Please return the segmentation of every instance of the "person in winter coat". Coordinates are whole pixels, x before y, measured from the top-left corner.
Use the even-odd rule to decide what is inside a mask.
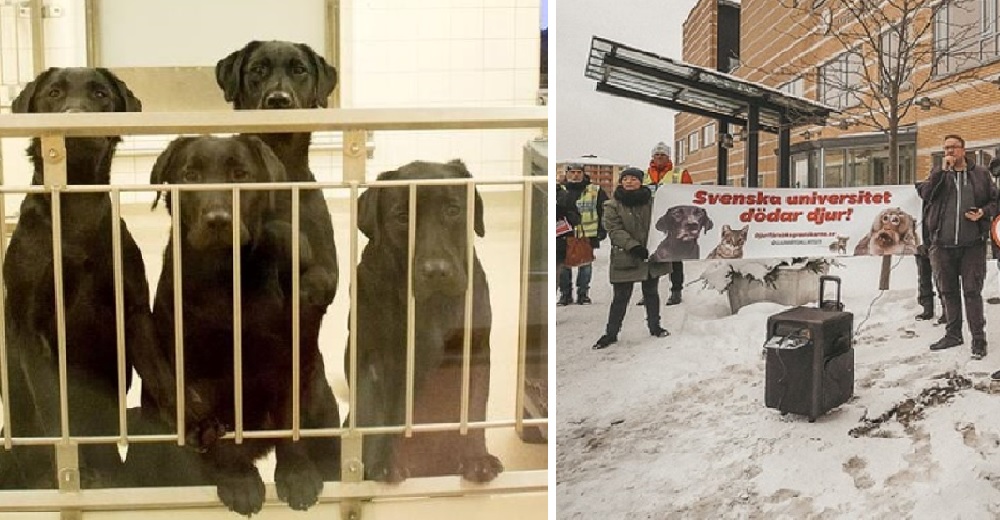
[[[651,159],[646,173],[644,177],[644,182],[654,194],[663,184],[693,184],[692,178],[686,169],[680,172],[674,171],[670,156],[670,149],[664,142],[660,142],[651,150]],[[683,262],[672,262],[672,270],[670,274],[671,285],[670,294],[665,305],[673,305],[680,304],[682,300],[682,292],[684,280]],[[641,299],[640,305],[645,302]]]
[[[972,337],[972,359],[980,359],[986,356],[987,346],[983,308],[982,291],[986,267],[986,251],[984,240],[988,235],[990,220],[996,212],[997,189],[987,168],[966,163],[965,142],[959,135],[945,135],[943,168],[934,168],[926,182],[921,187],[920,194],[926,205],[924,220],[930,240],[930,255],[932,266],[944,304],[947,321],[945,336],[930,346],[931,350],[942,350],[963,344],[962,329],[962,309],[963,299]]]
[[[930,238],[926,221],[927,205],[925,200],[922,206],[921,227],[921,242],[914,257],[917,268],[918,280],[918,304],[922,307],[922,312],[915,316],[915,320],[929,320],[934,318],[934,288],[932,268],[929,253]],[[945,324],[947,319],[943,310],[944,305],[942,300],[942,313],[938,321],[939,324]],[[918,181],[916,187],[918,194],[926,181]]]
[[[567,245],[566,239],[571,232],[573,227],[579,225],[581,217],[573,197],[561,184],[556,184],[556,221],[557,225],[556,248],[557,275],[561,275],[566,255]],[[559,221],[564,221],[568,226],[568,231],[560,232],[558,228]]]
[[[659,277],[671,271],[671,263],[653,262],[649,261],[649,252],[646,247],[652,212],[652,194],[648,187],[642,185],[644,173],[636,168],[627,168],[621,172],[619,182],[612,199],[605,203],[603,221],[611,244],[609,274],[614,294],[604,335],[599,338],[593,348],[602,349],[616,343],[635,282],[640,282],[646,313],[648,330],[654,337],[665,337],[670,333],[660,326],[658,283]]]
[[[574,229],[576,236],[581,236],[589,239],[592,248],[597,249],[606,235],[602,221],[604,202],[608,200],[607,194],[598,186],[591,183],[589,178],[585,175],[581,164],[570,163],[566,168],[566,179],[563,185],[571,197],[575,198],[581,221]],[[589,295],[593,266],[589,263],[578,266],[576,286],[576,303],[582,305],[593,303]],[[560,298],[556,304],[562,306],[574,303],[572,289],[573,271],[571,267],[565,266],[561,271],[559,278]]]

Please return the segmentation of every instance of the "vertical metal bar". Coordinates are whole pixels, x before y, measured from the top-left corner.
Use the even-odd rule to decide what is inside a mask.
[[[364,130],[348,130],[343,132],[344,150],[343,160],[344,168],[344,180],[350,182],[365,182],[366,178],[365,169],[367,156],[366,153],[366,136],[367,132]]]
[[[232,199],[233,216],[232,220],[233,276],[233,319],[234,379],[235,425],[235,443],[240,444],[243,440],[243,400],[242,339],[241,292],[241,265],[240,224],[240,188],[233,186]]]
[[[475,217],[475,183],[470,181],[467,185],[466,216],[466,271],[468,275],[464,306],[464,330],[460,419],[460,433],[464,435],[468,434],[468,423],[470,392],[472,321],[474,278],[474,255],[475,235],[474,231]]]
[[[348,262],[350,271],[350,309],[358,309],[357,300],[357,290],[358,234],[358,182],[350,182],[350,261]],[[349,352],[349,428],[353,434],[357,426],[357,361],[357,323],[358,317],[356,312],[349,312],[349,342],[348,346]],[[367,189],[379,189],[370,187]]]
[[[42,20],[43,8],[43,0],[30,0],[30,12],[32,47],[32,77],[40,73],[45,67],[45,56],[44,33]]]
[[[58,368],[60,399],[60,412],[61,434],[64,441],[69,441],[69,426],[66,345],[66,323],[63,279],[61,201],[61,188],[65,186],[67,181],[66,166],[66,149],[64,136],[42,136],[41,141],[41,150],[43,157],[43,183],[50,191],[52,227],[52,244],[55,306],[58,356]]]
[[[112,240],[114,295],[116,315],[117,366],[118,384],[120,445],[127,446],[127,432],[126,371],[124,319],[125,313],[123,290],[123,266],[121,236],[121,223],[120,190],[112,187],[111,191],[112,217]]]
[[[60,492],[76,492],[80,491],[79,459],[78,444],[67,440],[59,443],[55,445],[56,463],[58,470],[58,485]]]
[[[173,303],[174,317],[174,335],[177,417],[178,446],[184,446],[186,437],[185,428],[185,376],[184,347],[182,253],[181,204],[180,190],[172,187],[170,191],[171,211],[171,233],[173,260],[174,299]]]
[[[100,59],[98,38],[99,32],[99,9],[95,0],[85,0],[85,15],[86,55],[87,65],[91,67],[96,67],[100,65]]]
[[[291,299],[292,307],[292,437],[296,442],[300,437],[300,429],[301,417],[300,413],[301,387],[300,379],[301,361],[300,343],[301,339],[300,306],[300,242],[299,237],[300,231],[300,193],[298,185],[291,188],[291,219],[292,235],[291,239],[292,273],[292,295]]]
[[[527,340],[528,316],[528,303],[531,261],[532,204],[533,188],[534,184],[526,180],[523,186],[522,219],[521,241],[522,245],[521,266],[521,289],[519,301],[519,331],[517,369],[517,383],[515,403],[515,430],[520,436],[523,432],[523,424],[525,408]]]
[[[13,29],[14,60],[15,64],[14,75],[15,84],[20,84],[21,56],[20,28],[19,9],[18,3],[13,6]]]
[[[413,284],[416,222],[417,184],[410,184],[408,188],[409,192],[408,215],[408,244],[407,267],[407,348],[405,420],[405,427],[404,432],[406,437],[412,436],[415,377],[415,300],[413,294]]]
[[[6,300],[0,295],[0,390],[2,403],[3,435],[4,448],[9,450],[12,446],[12,441],[10,417],[9,368],[7,353],[6,324],[5,312]],[[0,193],[0,216],[2,220],[3,231],[0,237],[0,267],[5,261],[7,234],[5,204],[6,196]],[[0,268],[0,287],[5,287],[2,270]]]
[[[325,5],[325,34],[324,49],[326,57],[330,64],[338,70],[343,70],[341,65],[339,39],[341,34],[340,19],[341,21],[339,0],[326,0]],[[340,108],[341,104],[340,93],[341,88],[336,88],[332,94],[334,99],[330,105],[333,108]],[[342,86],[341,82],[338,86]]]

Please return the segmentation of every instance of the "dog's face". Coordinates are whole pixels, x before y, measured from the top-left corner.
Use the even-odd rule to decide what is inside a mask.
[[[307,45],[281,41],[270,41],[266,42],[251,41],[244,48],[234,52],[217,63],[216,70],[217,83],[223,90],[227,102],[233,102],[236,109],[289,109],[326,107],[328,98],[337,83],[337,71]]]
[[[203,137],[182,137],[174,140],[158,158],[153,168],[150,184],[189,184],[272,182],[280,182],[286,179],[284,167],[266,144],[253,136],[236,136],[229,138]],[[183,240],[197,250],[231,248],[233,239],[233,194],[229,191],[180,191],[180,216]],[[239,239],[242,246],[257,241],[263,231],[264,217],[274,204],[272,194],[261,190],[245,190],[240,192],[240,218]],[[168,192],[165,199],[169,211],[173,211],[172,201]]]
[[[871,238],[874,245],[883,250],[889,250],[903,243],[904,239],[914,234],[914,219],[899,208],[888,208],[879,213],[872,225]]]
[[[19,113],[134,112],[141,111],[141,103],[121,80],[105,68],[49,68],[26,86],[12,103],[12,112]]]
[[[417,186],[415,245],[413,268],[414,295],[420,299],[436,294],[462,294],[465,290],[468,278],[467,265],[467,234],[468,202],[467,188],[463,186]],[[405,266],[408,251],[409,209],[409,187],[392,188],[368,188],[359,199],[359,228],[375,245],[400,256]],[[466,179],[472,176],[460,160],[445,163],[413,162],[393,171],[381,173],[377,180],[432,179]],[[484,237],[483,206],[480,196],[476,191],[473,221],[475,234]]]
[[[696,206],[685,206],[673,206],[657,221],[656,229],[666,234],[668,238],[684,241],[696,241],[704,230],[711,230],[714,224],[704,209]]]
[[[76,113],[99,112],[141,112],[141,103],[121,80],[108,70],[101,68],[49,68],[27,85],[12,102],[12,113]],[[113,151],[114,147],[121,139],[117,136],[103,137],[71,138],[66,140],[67,154],[70,161],[85,160],[89,158],[102,158]],[[107,184],[109,178],[92,178],[97,169],[91,164],[84,168],[69,168],[67,172],[69,184]],[[40,139],[34,138],[29,150],[37,172],[32,182],[41,183],[40,172],[41,164]]]

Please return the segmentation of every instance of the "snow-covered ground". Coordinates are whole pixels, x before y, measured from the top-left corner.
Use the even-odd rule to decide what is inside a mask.
[[[762,354],[767,317],[788,307],[764,302],[747,306],[732,316],[726,296],[696,281],[706,263],[685,262],[687,284],[682,305],[662,308],[663,324],[672,334],[664,339],[648,336],[642,307],[630,305],[618,344],[602,351],[590,349],[604,329],[612,292],[607,277],[607,248],[599,249],[592,289],[593,305],[560,307],[557,311],[557,503],[559,519],[662,518],[939,518],[987,519],[1000,517],[1000,388],[990,382],[989,373],[1000,368],[1000,305],[985,305],[990,354],[979,362],[970,359],[971,335],[965,330],[966,345],[934,353],[927,348],[945,332],[935,321],[916,321],[916,270],[912,257],[894,258],[889,291],[878,291],[879,258],[847,258],[829,273],[842,277],[845,309],[855,315],[855,398],[811,423],[804,416],[785,415],[764,406],[765,367]],[[853,437],[848,432],[902,404],[901,412],[865,434]],[[990,259],[983,298],[999,294],[996,264]],[[959,385],[953,398],[929,396],[925,389]],[[668,294],[669,280],[660,280],[660,295]]]

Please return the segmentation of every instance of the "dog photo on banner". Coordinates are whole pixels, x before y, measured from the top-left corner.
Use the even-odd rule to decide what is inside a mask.
[[[921,202],[913,187],[909,185],[826,189],[751,188],[699,185],[677,185],[668,190],[658,190],[655,195],[652,222],[657,232],[650,233],[647,246],[651,260],[660,262],[701,259],[725,259],[792,257],[913,255],[920,244],[919,221]]]

